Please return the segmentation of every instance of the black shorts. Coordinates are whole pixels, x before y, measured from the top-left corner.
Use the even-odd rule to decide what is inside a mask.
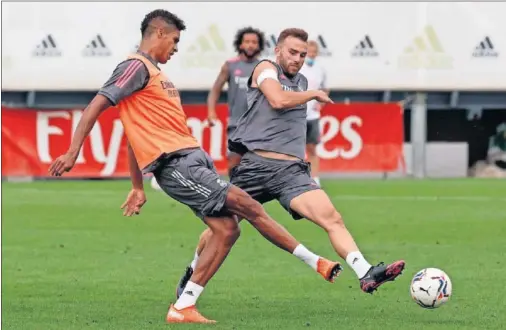
[[[160,159],[157,167],[153,170],[153,174],[160,186],[167,195],[190,208],[198,217],[202,219],[207,216],[212,217],[232,216],[225,208],[225,204],[228,191],[231,186],[229,182],[222,180],[218,173],[210,156],[201,149],[194,149],[188,152],[168,156],[166,159]]]
[[[318,144],[320,141],[320,136],[319,119],[315,119],[313,120],[308,120],[307,122],[306,143],[307,144]]]
[[[239,164],[232,169],[231,178],[231,183],[244,190],[256,200],[262,204],[277,199],[282,206],[290,213],[295,220],[303,218],[302,216],[291,210],[290,203],[292,199],[308,191],[321,189],[311,177],[310,172],[310,164],[303,161],[280,160],[263,157],[252,152],[244,154]]]

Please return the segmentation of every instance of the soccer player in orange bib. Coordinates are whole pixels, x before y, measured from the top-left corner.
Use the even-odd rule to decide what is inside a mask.
[[[187,119],[182,107],[178,91],[159,68],[158,63],[164,64],[176,53],[181,31],[185,30],[185,23],[179,18],[166,10],[156,10],[146,15],[141,25],[142,41],[138,51],[117,66],[112,75],[84,111],[67,152],[55,160],[49,167],[50,175],[60,176],[74,166],[83,143],[101,113],[108,108],[119,113],[128,141],[128,158],[131,176],[132,188],[122,207],[125,216],[137,215],[146,201],[143,185],[143,173],[151,172],[162,188],[169,196],[190,208],[208,227],[210,232],[205,249],[199,257],[199,262],[175,303],[170,305],[166,318],[167,323],[216,323],[200,315],[195,306],[198,298],[206,285],[222,264],[239,235],[238,217],[246,219],[269,241],[308,264],[326,280],[332,283],[342,269],[340,263],[330,261],[311,252],[301,244],[282,226],[269,217],[261,205],[241,189],[220,178],[209,155],[202,150],[185,123]]]

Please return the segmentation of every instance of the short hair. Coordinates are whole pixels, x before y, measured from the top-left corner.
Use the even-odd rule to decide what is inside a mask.
[[[245,34],[256,34],[258,38],[259,46],[259,50],[261,53],[264,49],[265,42],[265,38],[264,33],[259,30],[252,27],[245,27],[245,28],[238,30],[235,36],[233,44],[236,51],[239,52],[240,50],[240,46],[243,40]]]
[[[297,28],[287,28],[281,32],[278,38],[277,43],[278,44],[282,42],[287,38],[290,37],[294,37],[306,42],[308,41],[308,34],[305,30]]]
[[[152,32],[151,29],[148,28],[150,23],[155,19],[161,19],[169,25],[173,26],[180,31],[184,31],[186,28],[184,21],[175,15],[168,11],[161,9],[156,10],[152,11],[145,16],[141,24],[141,33],[143,37]]]

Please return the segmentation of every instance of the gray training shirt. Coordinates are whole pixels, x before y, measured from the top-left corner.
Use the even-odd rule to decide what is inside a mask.
[[[252,76],[248,79],[247,102],[247,110],[237,122],[237,127],[229,139],[229,149],[234,152],[241,154],[255,150],[262,150],[275,152],[289,155],[304,159],[305,155],[306,131],[307,127],[306,122],[306,104],[302,104],[290,109],[277,110],[272,108],[267,99],[259,89],[251,87]],[[276,66],[278,73],[278,78],[284,90],[295,92],[306,91],[308,84],[307,80],[302,74],[298,73],[290,79],[285,75],[281,67],[277,64],[270,61]]]
[[[247,102],[246,98],[247,82],[259,60],[255,59],[251,62],[240,60],[242,58],[238,57],[227,61],[226,63],[228,70],[228,94],[229,120],[228,127],[235,127],[238,120],[247,109]]]

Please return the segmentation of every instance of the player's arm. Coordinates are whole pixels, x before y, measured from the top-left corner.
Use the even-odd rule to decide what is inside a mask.
[[[217,117],[216,110],[216,105],[219,99],[220,94],[224,86],[227,82],[229,78],[228,68],[227,63],[224,63],[221,68],[219,73],[208,95],[207,101],[208,115],[208,120],[211,126],[216,119]]]
[[[66,154],[59,157],[53,162],[49,168],[49,173],[54,176],[61,176],[64,171],[69,171],[75,163],[85,139],[89,134],[100,114],[111,105],[110,101],[105,97],[101,95],[96,95],[84,111],[82,116],[73,135],[71,144]]]
[[[134,153],[128,140],[128,160],[131,180],[132,182],[132,188],[127,197],[125,201],[121,206],[124,216],[130,216],[140,214],[141,207],[145,204],[147,200],[144,192],[143,183],[143,176],[141,171],[139,167]]]
[[[277,68],[271,63],[266,61],[259,64],[255,69],[253,74],[251,83],[252,87],[258,87],[265,96],[270,104],[275,109],[283,109],[292,108],[305,103],[313,99],[316,99],[323,102],[332,102],[321,91],[308,91],[298,92],[284,91],[277,77]]]
[[[130,60],[121,63],[117,66],[112,75],[85,109],[72,138],[71,144],[67,152],[54,161],[49,168],[49,173],[54,176],[60,176],[66,171],[70,171],[74,165],[84,141],[91,131],[100,114],[112,105],[115,105],[124,98],[145,87],[149,78],[149,74],[143,63],[138,60]]]
[[[130,174],[132,185],[132,189],[136,189],[143,190],[143,177],[142,172],[139,167],[138,164],[137,160],[129,142],[127,143],[128,153],[128,159]]]
[[[76,158],[83,144],[85,139],[89,134],[91,130],[96,122],[100,114],[105,110],[111,106],[111,101],[102,95],[96,95],[84,111],[82,116],[78,124],[75,132],[72,138],[72,142],[67,152]]]

